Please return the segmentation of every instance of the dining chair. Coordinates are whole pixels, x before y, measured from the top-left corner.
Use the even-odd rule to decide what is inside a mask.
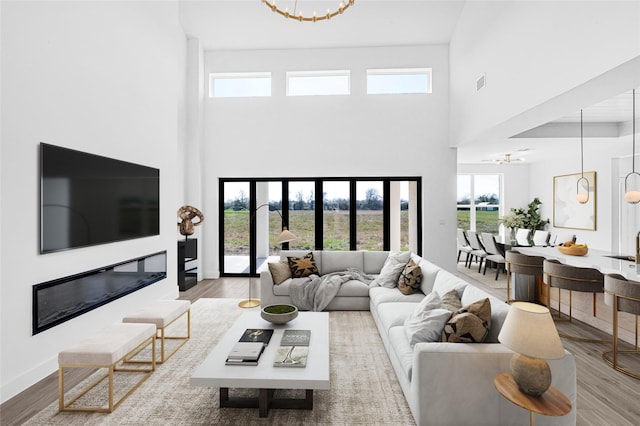
[[[469,262],[467,267],[470,268],[474,257],[477,261],[479,258],[479,265],[478,272],[481,272],[484,259],[488,256],[476,232],[469,230],[467,233],[469,243],[473,250],[471,252],[471,258]]]
[[[604,301],[608,306],[612,306],[613,318],[613,349],[602,352],[602,357],[604,361],[616,370],[636,379],[640,379],[640,371],[634,372],[627,368],[620,366],[618,361],[620,353],[627,354],[640,354],[638,343],[638,317],[640,314],[640,282],[628,280],[622,276],[617,274],[610,274],[604,276]],[[635,315],[635,348],[622,350],[618,348],[618,333],[619,323],[618,318],[619,312],[624,312]]]
[[[469,261],[473,248],[469,245],[469,241],[466,234],[464,230],[460,228],[457,228],[457,243],[458,249],[457,260],[457,264],[460,260],[461,253],[466,253],[465,264],[465,268]]]
[[[539,230],[535,230],[533,237],[533,242],[534,246],[545,246],[549,245],[550,233],[547,231]]]
[[[518,245],[523,246],[530,246],[529,239],[530,231],[529,229],[525,229],[519,228],[516,233],[516,241]]]
[[[486,275],[486,271],[487,265],[490,261],[496,265],[496,273],[495,280],[497,280],[499,275],[500,271],[503,270],[506,262],[504,256],[501,255],[497,247],[495,240],[495,236],[490,233],[483,232],[481,234],[482,242],[484,246],[487,255],[485,259],[485,265],[483,275]]]

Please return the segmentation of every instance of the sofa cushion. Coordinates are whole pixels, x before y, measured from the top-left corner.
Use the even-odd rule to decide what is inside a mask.
[[[443,269],[438,272],[432,289],[436,291],[440,294],[445,294],[454,289],[459,290],[468,286],[470,286],[468,282],[447,271]],[[466,303],[462,300],[463,305]]]
[[[383,331],[387,333],[391,327],[399,326],[403,326],[406,319],[419,303],[392,302],[390,303],[384,303],[379,306],[377,310],[380,325]]]
[[[421,268],[417,265],[413,259],[410,259],[403,269],[398,280],[397,286],[401,293],[408,295],[419,291],[422,277]]]
[[[410,381],[412,376],[412,370],[414,354],[412,345],[410,345],[404,330],[404,326],[395,326],[390,329],[388,334],[389,338],[389,351],[393,351],[396,357],[399,361],[405,377]]]
[[[450,311],[442,308],[441,299],[436,292],[432,292],[424,298],[405,320],[404,325],[405,332],[410,344],[412,347],[419,342],[434,342],[439,341],[445,324],[452,314]]]
[[[489,299],[491,303],[491,327],[488,335],[485,340],[486,343],[497,343],[499,342],[497,337],[503,324],[509,309],[509,305],[500,299],[489,295]],[[487,293],[479,288],[469,284],[466,288],[462,296],[462,304],[467,305],[487,297]]]
[[[361,271],[364,271],[364,256],[362,251],[324,251],[322,257],[323,257],[322,268],[322,275],[334,272],[343,272],[350,268],[356,268]]]
[[[291,277],[296,278],[306,277],[313,274],[319,274],[318,268],[314,260],[313,253],[310,252],[303,257],[288,257],[288,263],[291,270]]]
[[[404,267],[409,260],[411,253],[407,251],[408,252],[390,252],[379,275],[376,279],[372,281],[371,286],[380,286],[388,288],[392,288],[396,287],[398,279]]]
[[[336,297],[367,297],[369,293],[369,288],[368,284],[355,280],[350,280],[345,282],[341,285]]]
[[[290,296],[290,287],[292,283],[301,282],[305,282],[309,280],[308,276],[303,278],[291,278],[284,281],[281,284],[273,286],[272,287],[274,295],[279,296]]]
[[[273,281],[275,285],[280,284],[291,277],[291,271],[289,266],[287,262],[282,261],[278,262],[269,262],[268,265],[269,270],[272,276]]]
[[[466,306],[454,313],[450,319],[446,323],[442,332],[442,341],[446,342],[455,343],[459,342],[464,343],[480,343],[484,341],[488,334],[491,324],[491,304],[488,297]]]
[[[416,254],[412,254],[411,258],[420,266],[422,274],[421,286],[421,290],[423,294],[428,294],[432,292],[434,288],[434,283],[436,279],[437,275],[442,268],[422,258]],[[443,294],[441,291],[439,294]]]
[[[391,289],[383,287],[375,287],[369,289],[370,302],[372,306],[378,306],[382,303],[397,302],[406,302],[419,303],[424,297],[423,293],[419,292],[409,295],[404,295],[396,288]]]
[[[367,274],[379,274],[383,267],[385,262],[388,257],[389,253],[388,251],[363,251],[363,255],[364,267],[363,271]]]

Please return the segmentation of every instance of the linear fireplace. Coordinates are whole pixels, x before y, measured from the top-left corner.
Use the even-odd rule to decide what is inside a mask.
[[[138,290],[166,278],[166,251],[163,251],[79,274],[33,285],[32,316],[33,320],[32,333],[34,335]]]

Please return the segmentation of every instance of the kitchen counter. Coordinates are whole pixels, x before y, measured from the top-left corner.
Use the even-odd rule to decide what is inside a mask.
[[[514,247],[514,249],[524,254],[529,255],[542,256],[548,259],[556,259],[565,264],[578,267],[588,267],[596,269],[605,274],[619,274],[630,280],[636,281],[640,281],[640,266],[631,261],[613,258],[607,256],[617,256],[617,254],[599,250],[589,249],[588,253],[584,256],[574,256],[561,253],[556,247],[546,246],[547,247],[536,246],[532,247]]]
[[[607,251],[589,249],[586,256],[574,256],[561,253],[556,247],[546,246],[534,246],[532,247],[513,247],[513,249],[527,255],[541,256],[550,259],[556,259],[562,263],[577,267],[587,267],[594,268],[605,274],[619,274],[632,281],[640,282],[640,267],[635,262],[608,257],[618,255]],[[590,293],[573,292],[573,307],[572,312],[574,318],[605,332],[611,335],[613,320],[612,307],[605,304],[603,294],[596,293],[596,307],[597,313],[594,317],[592,307],[593,300]],[[621,312],[619,319],[620,331],[619,338],[633,344],[635,336],[635,316]],[[557,288],[551,292],[551,309],[558,309]],[[569,309],[567,304],[569,299],[567,290],[561,290],[567,292],[567,296],[562,296],[562,312],[568,315]],[[541,286],[537,289],[546,295],[547,286],[540,282]],[[538,297],[542,303],[546,303],[545,297]]]

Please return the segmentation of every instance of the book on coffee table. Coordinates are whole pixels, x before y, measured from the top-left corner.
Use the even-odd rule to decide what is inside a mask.
[[[274,331],[273,329],[246,329],[239,341],[242,342],[262,342],[265,346],[269,343]]]
[[[289,329],[284,331],[280,346],[277,351],[274,362],[274,367],[293,367],[302,368],[306,367],[310,338],[310,330],[295,330]]]
[[[264,350],[265,346],[264,342],[237,342],[232,348],[225,362],[226,365],[257,365],[260,357]]]

